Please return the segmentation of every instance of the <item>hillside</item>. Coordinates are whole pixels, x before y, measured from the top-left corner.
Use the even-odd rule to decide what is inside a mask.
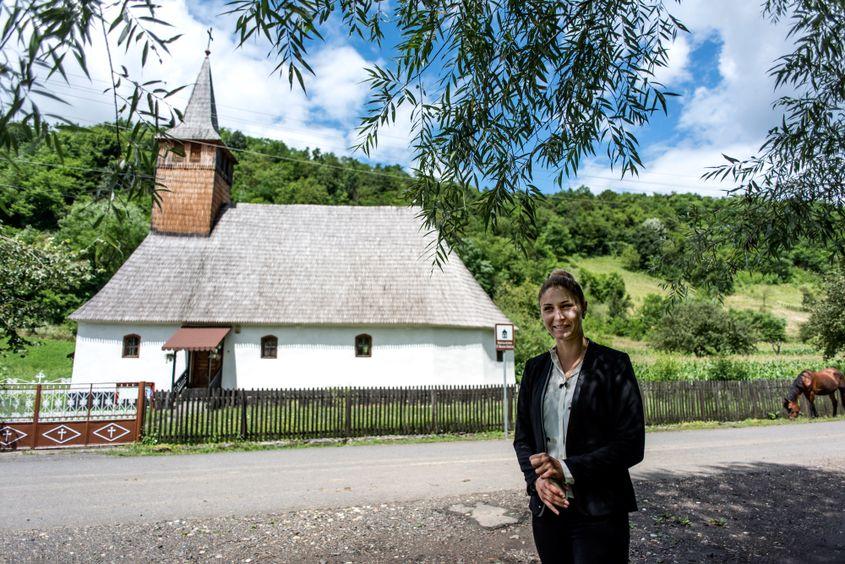
[[[515,215],[504,214],[494,227],[485,226],[474,211],[484,203],[484,192],[469,190],[466,195],[471,214],[465,232],[451,236],[449,242],[487,293],[523,331],[516,352],[517,365],[549,344],[537,320],[536,290],[550,270],[563,266],[582,276],[586,270],[607,282],[615,272],[632,300],[623,306],[628,320],[609,314],[609,307],[592,294],[589,327],[605,340],[627,340],[640,349],[648,348],[648,330],[636,327],[648,295],[664,295],[663,280],[678,275],[678,265],[671,261],[691,252],[687,245],[689,231],[708,227],[695,221],[706,221],[729,201],[690,194],[653,195],[607,192],[596,194],[584,187],[548,195],[537,203],[534,232],[530,239]],[[41,319],[48,325],[62,326],[69,337],[74,328],[65,317],[103,286],[149,232],[150,194],[115,194],[113,201],[96,197],[104,169],[118,150],[108,127],[59,129],[57,133],[66,148],[63,160],[40,144],[21,142],[21,158],[32,164],[24,167],[0,161],[0,182],[16,189],[0,191],[0,234],[25,246],[54,245],[86,266],[87,274],[69,282],[63,292],[52,290],[32,299],[44,301],[50,314]],[[237,202],[280,204],[361,205],[408,205],[411,177],[398,166],[377,166],[315,150],[297,150],[277,140],[252,138],[235,131],[223,131],[224,138],[238,158],[231,198]],[[829,250],[810,247],[800,241],[781,257],[758,263],[732,281],[729,277],[690,279],[693,286],[707,285],[723,292],[725,308],[767,312],[786,321],[787,334],[793,342],[808,314],[801,308],[806,294],[816,293],[815,282],[829,264]],[[54,371],[69,371],[66,346],[47,347],[32,355],[33,361]],[[26,360],[0,356],[0,378],[5,370],[24,374],[37,367]]]
[[[810,314],[802,308],[803,290],[811,287],[815,277],[808,273],[802,273],[801,278],[804,282],[784,282],[779,284],[763,283],[738,283],[733,294],[724,297],[724,304],[726,308],[767,311],[787,321],[787,332],[792,338],[797,337],[800,325],[808,320]],[[617,273],[622,276],[627,291],[631,297],[635,307],[639,307],[648,294],[666,295],[667,292],[662,285],[664,281],[643,272],[633,272],[624,268],[621,258],[610,256],[580,258],[572,264],[576,273],[582,269],[601,274]]]

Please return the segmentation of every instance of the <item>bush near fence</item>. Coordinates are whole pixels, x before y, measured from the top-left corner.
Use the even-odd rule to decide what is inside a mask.
[[[290,439],[334,438],[387,435],[406,435],[500,431],[503,425],[503,395],[501,386],[483,387],[365,388],[338,388],[291,390],[189,390],[177,395],[167,392],[156,392],[145,417],[144,437],[161,442],[190,443],[244,440],[260,441]],[[752,418],[766,418],[782,414],[781,402],[792,380],[752,380],[748,381],[641,381],[641,386],[647,424],[666,424],[693,421],[734,421]],[[509,427],[512,431],[515,412],[515,387],[508,388]],[[823,397],[816,400],[820,415],[832,415],[829,399]],[[808,414],[808,406],[802,396],[802,413]]]

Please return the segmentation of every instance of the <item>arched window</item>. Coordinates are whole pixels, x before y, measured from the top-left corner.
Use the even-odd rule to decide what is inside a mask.
[[[275,359],[277,356],[278,341],[276,337],[272,335],[268,335],[261,338],[261,358]]]
[[[372,357],[372,337],[367,334],[360,334],[355,337],[355,351],[356,357]]]
[[[139,358],[140,344],[141,339],[139,335],[135,334],[131,334],[123,336],[122,358]]]

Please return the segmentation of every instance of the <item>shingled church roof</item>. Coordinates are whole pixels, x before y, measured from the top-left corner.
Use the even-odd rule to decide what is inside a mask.
[[[441,270],[433,266],[430,251],[435,236],[425,230],[415,208],[375,207],[238,204],[225,212],[208,238],[150,234],[104,288],[70,317],[77,321],[154,323],[204,323],[297,325],[387,325],[469,327],[488,327],[508,321],[454,253]]]

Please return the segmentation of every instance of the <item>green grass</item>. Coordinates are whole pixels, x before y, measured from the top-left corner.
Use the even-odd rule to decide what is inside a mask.
[[[214,453],[219,452],[244,452],[248,451],[349,446],[396,444],[410,444],[463,441],[494,440],[506,439],[500,430],[480,433],[351,438],[347,439],[319,439],[261,442],[240,441],[193,445],[162,443],[158,444],[142,443],[95,449],[87,449],[88,452],[96,452],[112,456],[153,456]],[[662,425],[651,425],[646,427],[646,432],[657,432],[727,428],[737,428],[788,425],[837,421],[843,418],[821,417],[813,419],[803,417],[796,420],[790,420],[783,418],[773,419],[747,419],[742,421],[726,422],[701,421]],[[512,430],[506,440],[513,440]]]
[[[36,381],[34,376],[41,371],[46,377],[44,381],[54,381],[71,376],[72,359],[67,356],[74,351],[75,344],[73,340],[42,338],[34,339],[34,345],[26,349],[25,354],[7,353],[0,355],[0,382],[4,379],[16,379],[20,382]]]
[[[623,277],[627,291],[637,308],[648,294],[658,294],[663,295],[667,293],[660,285],[662,280],[644,273],[630,271],[622,268],[621,258],[610,256],[577,259],[576,277],[578,269],[584,269],[597,274],[608,274],[616,271]]]
[[[159,443],[149,442],[119,446],[101,451],[113,456],[154,456],[176,454],[196,454],[220,452],[243,452],[247,451],[329,447],[351,445],[413,444],[443,442],[487,440],[500,440],[505,439],[501,431],[474,433],[400,436],[296,440],[269,441],[265,442],[237,441],[216,443],[190,444]],[[508,439],[514,437],[510,432]]]
[[[790,284],[773,285],[769,284],[755,284],[739,286],[734,294],[725,298],[725,306],[734,309],[747,309],[768,311],[777,316],[786,319],[788,335],[797,336],[800,325],[807,321],[809,313],[802,310],[802,296],[800,285]]]
[[[841,421],[843,417],[826,417],[822,416],[814,419],[807,417],[800,417],[794,420],[790,420],[784,417],[780,417],[775,419],[747,419],[739,421],[722,422],[716,421],[697,421],[669,424],[647,426],[646,431],[651,432],[678,431],[691,430],[701,430],[725,428],[737,428],[787,425],[816,423]]]
[[[807,285],[802,283],[768,284],[737,284],[733,294],[724,298],[725,307],[736,309],[766,310],[787,320],[787,333],[792,336],[797,336],[799,326],[808,319],[809,313],[802,310],[802,298],[801,287]],[[621,259],[613,256],[580,258],[576,262],[576,271],[581,268],[600,274],[618,272],[624,280],[626,288],[634,303],[635,308],[639,306],[648,294],[666,295],[666,291],[660,285],[662,280],[641,272],[634,272],[623,268]]]

